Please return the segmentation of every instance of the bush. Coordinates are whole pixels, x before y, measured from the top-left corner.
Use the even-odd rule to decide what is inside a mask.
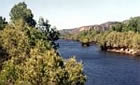
[[[0,74],[0,85],[5,85],[9,84],[16,85],[78,85],[83,85],[85,82],[86,78],[83,72],[83,68],[81,63],[78,63],[75,59],[65,60],[60,56],[59,55],[52,46],[50,43],[54,41],[50,41],[44,36],[46,35],[39,30],[29,26],[21,20],[20,20],[15,23],[17,24],[9,24],[1,33],[2,46],[10,56],[9,60],[4,62]]]

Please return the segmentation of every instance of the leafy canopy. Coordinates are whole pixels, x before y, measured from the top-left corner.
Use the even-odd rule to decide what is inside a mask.
[[[36,24],[35,20],[33,19],[33,15],[31,10],[27,8],[27,6],[25,2],[20,2],[22,3],[19,3],[13,6],[13,7],[10,12],[10,16],[12,21],[14,22],[18,19],[22,19],[20,18],[24,19],[25,22],[26,20],[26,24],[27,22],[29,26],[33,26],[33,28]]]
[[[1,43],[0,41],[1,48],[5,50],[8,55],[4,56],[9,58],[2,63],[2,67],[0,71],[0,85],[84,85],[86,78],[83,71],[83,65],[75,60],[75,58],[73,58],[66,60],[62,58],[54,47],[52,43],[54,43],[54,41],[58,39],[58,34],[56,30],[51,28],[50,27],[48,23],[49,22],[44,22],[42,18],[42,22],[44,24],[39,24],[39,26],[35,28],[31,21],[28,21],[28,19],[32,19],[33,17],[31,10],[27,9],[27,5],[23,2],[16,5],[12,8],[11,13],[11,18],[12,22],[7,25],[4,29],[0,31],[1,35],[0,36]],[[40,29],[44,26],[45,30]]]
[[[0,17],[0,30],[3,30],[4,28],[8,23],[5,18],[4,19],[1,15]]]

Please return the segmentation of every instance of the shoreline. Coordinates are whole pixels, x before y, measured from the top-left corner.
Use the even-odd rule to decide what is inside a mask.
[[[120,48],[122,49],[108,49],[105,51],[118,53],[125,54],[135,56],[140,56],[140,51],[138,50],[130,49],[126,49]]]
[[[121,48],[117,47],[110,47],[104,46],[100,46],[100,47],[102,51],[113,52],[117,53],[130,55],[135,56],[140,56],[140,50],[138,50],[130,48],[126,48],[120,47]],[[98,45],[97,42],[94,41],[85,43],[79,41],[79,40],[72,40],[74,41],[80,42],[82,46],[86,47],[85,46],[87,47],[94,44]],[[62,39],[65,40],[71,40],[73,39]]]
[[[100,46],[101,50],[105,51],[118,53],[130,55],[135,56],[140,56],[140,50],[131,48],[118,47],[114,47],[104,46]]]

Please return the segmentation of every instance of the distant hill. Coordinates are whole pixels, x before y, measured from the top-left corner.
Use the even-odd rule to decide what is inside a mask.
[[[58,31],[62,34],[72,34],[75,33],[73,34],[78,33],[82,31],[93,29],[98,31],[102,31],[109,30],[111,27],[112,26],[118,23],[121,23],[119,22],[115,22],[117,21],[113,22],[108,22],[98,25],[94,25],[84,26],[76,28],[69,29],[65,29]]]

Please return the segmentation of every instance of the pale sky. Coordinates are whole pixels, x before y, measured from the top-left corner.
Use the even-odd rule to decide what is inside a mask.
[[[111,21],[120,21],[136,16],[140,16],[140,0],[1,0],[0,5],[0,16],[6,17],[8,21],[9,19],[9,13],[11,8],[17,3],[21,1],[25,1],[28,6],[32,11],[36,20],[41,16],[49,20],[52,25],[57,27],[59,29],[64,29],[78,27],[88,25],[100,24],[104,22]]]

